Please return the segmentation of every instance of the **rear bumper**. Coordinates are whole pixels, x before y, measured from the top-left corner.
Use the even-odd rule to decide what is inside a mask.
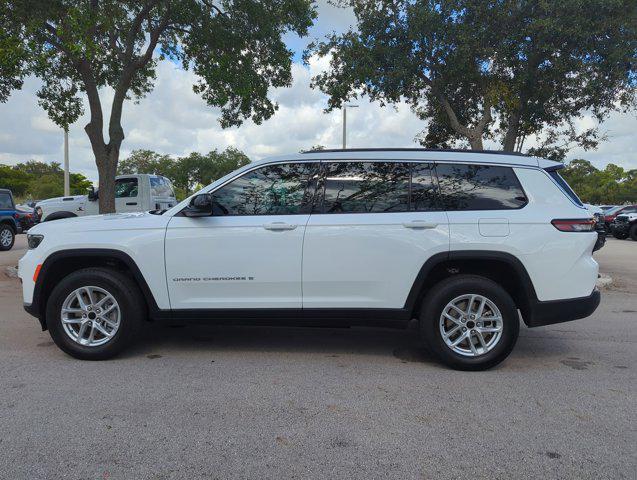
[[[549,301],[537,301],[530,309],[524,320],[528,327],[536,327],[565,322],[584,318],[590,316],[598,307],[601,299],[601,295],[599,289],[595,288],[589,297]]]

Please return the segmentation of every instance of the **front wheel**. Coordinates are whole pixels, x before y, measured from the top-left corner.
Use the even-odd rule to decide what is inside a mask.
[[[629,232],[627,231],[622,231],[620,232],[616,230],[613,230],[613,236],[617,239],[624,240],[628,238],[629,236]]]
[[[116,270],[104,268],[90,268],[74,272],[63,278],[53,290],[47,302],[46,315],[46,323],[52,338],[58,347],[71,356],[87,360],[103,360],[113,357],[125,348],[133,339],[145,315],[144,300],[139,289],[133,280]]]
[[[510,295],[498,284],[487,278],[471,275],[457,275],[444,280],[431,289],[424,299],[420,317],[420,327],[422,336],[431,351],[446,365],[459,370],[482,370],[490,368],[502,362],[511,352],[517,340],[519,332],[519,317],[516,306]]]
[[[0,224],[0,251],[6,251],[10,250],[13,246],[15,241],[15,233],[13,229],[9,225],[5,224]]]

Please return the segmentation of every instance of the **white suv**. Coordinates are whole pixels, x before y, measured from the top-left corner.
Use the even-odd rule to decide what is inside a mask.
[[[520,316],[529,328],[586,317],[596,309],[601,297],[595,285],[599,267],[592,256],[598,237],[590,214],[556,171],[562,164],[527,156],[480,152],[432,151],[413,149],[313,151],[254,162],[219,180],[161,215],[141,213],[118,214],[65,220],[37,225],[29,233],[29,250],[19,262],[26,311],[36,316],[62,350],[81,359],[108,359],[126,346],[144,321],[321,325],[361,325],[403,328],[416,318],[424,341],[440,360],[454,368],[476,370],[491,367],[506,358],[517,340]]]

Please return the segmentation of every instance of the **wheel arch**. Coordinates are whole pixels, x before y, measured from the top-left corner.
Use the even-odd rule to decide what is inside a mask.
[[[59,279],[73,272],[84,268],[97,267],[113,268],[130,276],[136,283],[142,292],[150,317],[159,310],[155,299],[141,271],[133,259],[125,252],[113,249],[72,249],[52,253],[43,263],[34,288],[33,299],[30,313],[38,317],[43,329],[46,330],[46,320],[45,316],[46,304],[53,288]]]
[[[0,218],[0,225],[8,225],[13,231],[14,235],[17,234],[17,225],[14,219],[9,217],[3,217],[5,218]]]
[[[519,259],[510,253],[498,251],[466,250],[457,250],[434,255],[423,264],[411,288],[404,307],[410,314],[411,318],[416,318],[423,300],[430,289],[438,282],[459,273],[479,275],[491,279],[503,287],[511,296],[521,312],[526,323],[531,316],[531,310],[537,302],[536,292],[527,270]]]
[[[42,222],[50,221],[68,218],[73,218],[78,216],[74,213],[69,211],[57,211],[45,216]]]

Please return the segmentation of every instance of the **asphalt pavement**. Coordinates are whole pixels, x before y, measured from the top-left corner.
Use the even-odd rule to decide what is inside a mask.
[[[104,362],[82,362],[65,356],[22,308],[19,281],[4,274],[5,266],[15,264],[24,251],[24,235],[13,250],[0,255],[0,479],[66,478],[70,479],[329,478],[368,479],[512,478],[635,479],[637,470],[637,388],[637,242],[611,240],[597,256],[603,272],[619,279],[604,291],[600,308],[588,319],[534,329],[522,327],[518,344],[509,359],[493,370],[478,373],[456,372],[441,366],[419,347],[414,331],[232,327],[146,328],[139,343],[117,359]]]

